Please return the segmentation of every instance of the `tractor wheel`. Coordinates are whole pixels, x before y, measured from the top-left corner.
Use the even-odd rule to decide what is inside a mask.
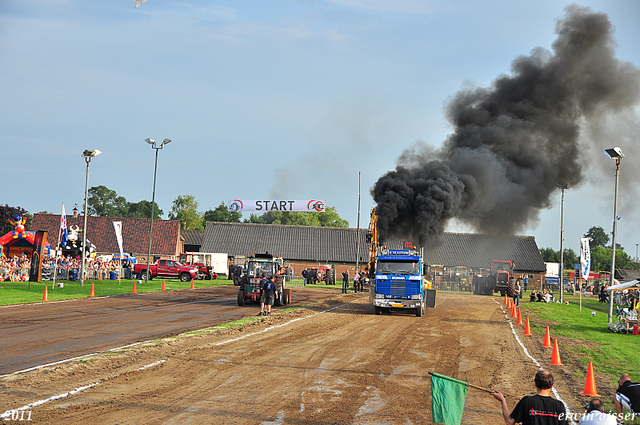
[[[512,278],[512,280],[510,280],[507,288],[507,294],[509,298],[513,298],[515,294],[515,282]]]
[[[239,290],[237,296],[237,302],[238,306],[244,306],[244,292],[243,290]]]

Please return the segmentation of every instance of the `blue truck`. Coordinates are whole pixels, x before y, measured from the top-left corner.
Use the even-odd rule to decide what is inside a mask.
[[[375,259],[374,279],[370,287],[370,301],[374,307],[375,314],[379,315],[383,312],[390,312],[396,310],[414,310],[417,317],[424,315],[427,307],[435,307],[435,290],[431,289],[428,281],[424,278],[422,257],[416,249],[390,250],[385,247],[381,247]]]

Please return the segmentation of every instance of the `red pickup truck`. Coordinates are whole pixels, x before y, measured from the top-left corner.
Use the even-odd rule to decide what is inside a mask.
[[[155,277],[173,279],[179,279],[183,282],[187,282],[193,279],[198,279],[198,271],[197,267],[183,265],[179,262],[173,260],[161,259],[155,264],[149,265],[149,280]],[[135,275],[142,280],[146,279],[146,263],[134,264],[133,273]]]

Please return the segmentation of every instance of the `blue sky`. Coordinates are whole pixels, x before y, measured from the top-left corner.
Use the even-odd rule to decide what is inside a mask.
[[[324,199],[355,227],[357,219],[358,170],[362,172],[362,203],[361,226],[366,227],[373,202],[368,191],[381,175],[395,167],[395,159],[417,140],[438,147],[451,130],[443,111],[446,101],[464,86],[488,86],[497,76],[510,73],[511,61],[539,46],[550,50],[556,22],[570,1],[466,1],[362,0],[258,1],[150,0],[135,10],[133,0],[90,1],[74,0],[1,0],[0,7],[0,145],[4,167],[0,189],[0,203],[23,207],[33,213],[41,211],[59,212],[63,201],[69,209],[84,202],[85,165],[80,153],[86,149],[100,149],[104,153],[91,163],[89,186],[105,185],[132,202],[151,199],[154,157],[145,137],[174,140],[159,154],[156,200],[167,215],[176,196],[194,194],[202,212],[229,198],[252,199]],[[594,224],[611,232],[613,212],[614,162],[586,147],[584,160],[590,177],[582,186],[567,191],[565,209],[565,244],[577,250],[579,238]],[[579,1],[579,5],[607,14],[615,29],[617,58],[640,66],[640,1]],[[637,148],[611,139],[611,146],[620,145],[628,156],[622,162],[619,241],[633,257],[640,239],[635,203]],[[535,236],[539,246],[559,248],[560,228],[560,191],[552,209],[540,211],[540,221],[520,233]],[[639,128],[636,109],[630,117],[631,127]],[[470,231],[452,222],[449,231]]]

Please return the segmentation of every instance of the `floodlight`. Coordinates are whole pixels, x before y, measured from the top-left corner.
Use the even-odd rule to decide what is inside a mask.
[[[147,138],[146,137],[145,142],[147,142],[148,144],[152,144],[151,145],[155,144],[155,139]]]
[[[610,157],[608,158],[615,159],[619,159],[624,157],[624,155],[620,147],[613,147],[615,148],[605,149],[605,154]]]
[[[83,153],[83,157],[91,158],[99,155],[102,153],[101,151],[96,149],[97,150],[85,150]]]
[[[169,144],[171,141],[170,139],[166,138],[163,141],[163,145]]]

